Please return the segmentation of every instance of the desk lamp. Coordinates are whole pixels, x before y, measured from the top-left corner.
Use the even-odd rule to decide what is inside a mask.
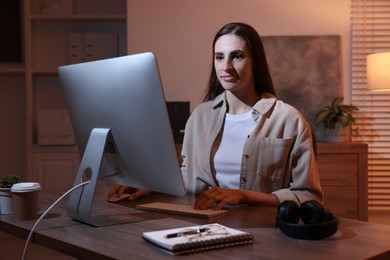
[[[367,55],[367,88],[371,91],[379,92],[384,91],[390,91],[390,52],[382,52],[380,53],[376,53]]]

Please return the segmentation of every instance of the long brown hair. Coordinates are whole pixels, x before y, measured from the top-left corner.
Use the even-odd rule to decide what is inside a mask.
[[[217,77],[214,64],[215,42],[222,36],[228,34],[233,34],[243,39],[246,43],[253,61],[253,71],[255,87],[256,92],[260,95],[266,92],[276,95],[271,76],[269,70],[263,45],[260,36],[253,27],[243,23],[228,23],[218,31],[214,38],[212,48],[212,55],[213,65],[212,63],[208,86],[205,92],[204,101],[213,100],[217,96],[224,91],[224,90]]]

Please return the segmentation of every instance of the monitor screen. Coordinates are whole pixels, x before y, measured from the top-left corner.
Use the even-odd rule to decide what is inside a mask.
[[[82,158],[75,182],[75,186],[87,177],[95,182],[102,179],[118,184],[147,189],[158,192],[181,196],[185,194],[185,189],[180,169],[161,82],[155,56],[151,52],[58,67],[58,71],[68,104],[71,119],[76,139]],[[76,220],[81,211],[90,211],[82,214],[89,215],[91,210],[95,183],[89,183],[79,192],[72,192],[68,205],[68,214]],[[78,198],[89,192],[89,198]],[[90,220],[80,219],[87,224]]]

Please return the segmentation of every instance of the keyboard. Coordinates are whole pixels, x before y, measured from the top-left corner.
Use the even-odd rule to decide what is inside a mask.
[[[136,208],[141,210],[168,213],[174,214],[185,215],[196,217],[206,218],[210,218],[222,215],[228,213],[228,211],[226,210],[215,210],[211,209],[199,210],[194,209],[193,206],[170,203],[155,202],[153,203],[143,204],[136,206]]]

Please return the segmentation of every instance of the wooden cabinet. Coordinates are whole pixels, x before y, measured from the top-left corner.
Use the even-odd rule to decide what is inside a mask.
[[[42,190],[47,191],[54,191],[63,189],[68,188],[73,186],[77,171],[79,166],[80,158],[78,150],[74,146],[73,150],[68,148],[64,149],[63,147],[54,147],[47,151],[47,149],[42,149],[36,148],[32,156],[33,166],[34,167],[32,172],[33,174],[32,179],[33,179],[41,184]]]
[[[41,112],[45,110],[62,111],[67,110],[67,105],[57,73],[57,68],[63,65],[126,55],[127,51],[127,33],[126,24],[127,0],[118,0],[20,0],[22,4],[23,44],[23,61],[15,64],[7,63],[0,63],[0,78],[3,85],[7,84],[7,88],[2,86],[0,90],[2,95],[12,88],[13,93],[7,96],[12,97],[17,95],[23,98],[17,100],[22,103],[15,113],[14,118],[21,118],[14,127],[20,127],[25,130],[16,129],[1,135],[5,140],[19,140],[24,144],[12,149],[20,149],[13,153],[19,155],[18,160],[0,161],[3,164],[15,164],[8,168],[16,169],[15,174],[21,175],[23,180],[42,182],[44,188],[55,180],[57,187],[62,183],[64,188],[70,188],[69,179],[73,175],[74,167],[79,161],[74,143],[67,143],[55,142],[43,145],[39,140]],[[52,122],[46,125],[51,129],[57,129],[62,126],[53,126]],[[2,110],[15,112],[14,108]],[[9,151],[5,151],[0,154],[8,155]],[[8,103],[16,102],[12,100]]]
[[[325,198],[324,203],[326,207],[339,217],[355,219],[366,221],[368,220],[368,189],[367,185],[368,181],[367,177],[368,149],[367,144],[357,143],[318,143],[317,148],[317,159],[320,177]]]
[[[79,157],[74,142],[66,144],[55,142],[42,145],[39,134],[42,127],[41,122],[42,111],[62,111],[67,109],[67,105],[57,73],[58,66],[120,56],[127,54],[126,31],[126,0],[120,0],[65,0],[59,1],[37,0],[24,0],[25,48],[26,93],[27,125],[27,179],[40,182],[44,190],[54,188],[68,188],[72,186],[79,162]],[[53,123],[58,125],[49,127],[61,131],[61,123]],[[54,122],[61,122],[59,119]]]

